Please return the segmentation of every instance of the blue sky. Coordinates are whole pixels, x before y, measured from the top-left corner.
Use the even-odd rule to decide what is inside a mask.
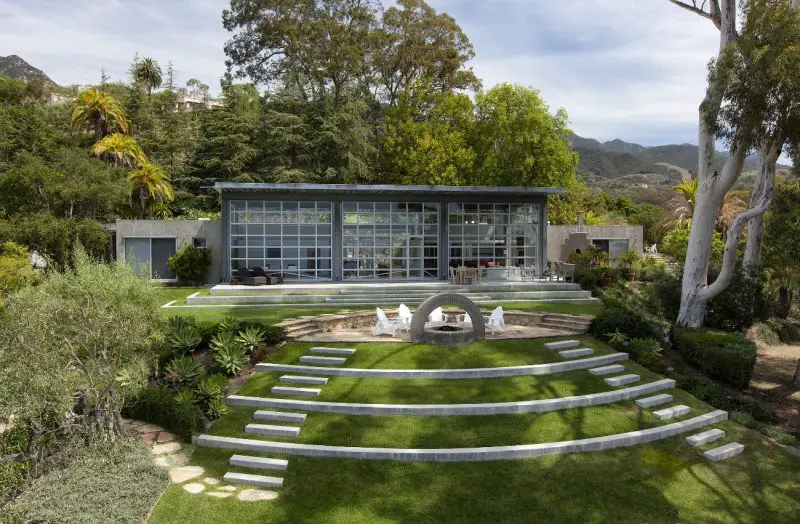
[[[704,90],[707,61],[715,54],[718,36],[711,23],[676,7],[665,0],[427,0],[435,9],[451,14],[471,38],[477,55],[471,65],[486,87],[505,80],[537,88],[551,108],[566,107],[576,134],[603,140],[617,138],[646,145],[689,142],[696,143],[697,108]],[[221,12],[229,3],[221,0],[5,0],[0,3],[0,56],[18,54],[62,84],[98,82],[101,66],[115,79],[123,79],[134,53],[156,58],[163,66],[172,59],[181,83],[195,76],[218,91],[218,79],[224,72],[223,44],[229,36],[221,25]]]

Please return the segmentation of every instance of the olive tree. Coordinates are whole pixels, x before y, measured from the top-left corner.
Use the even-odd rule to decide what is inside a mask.
[[[0,384],[0,420],[10,420],[27,425],[32,443],[49,428],[55,427],[62,431],[75,430],[87,437],[112,438],[122,430],[120,412],[127,396],[144,386],[154,363],[153,343],[159,336],[159,303],[157,290],[148,282],[137,277],[130,267],[120,264],[109,265],[93,261],[81,251],[75,255],[74,268],[61,273],[49,273],[38,286],[24,288],[7,299],[0,318],[0,369],[4,370]]]

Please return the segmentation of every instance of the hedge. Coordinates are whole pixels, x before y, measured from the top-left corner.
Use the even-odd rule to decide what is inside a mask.
[[[662,338],[656,330],[651,325],[644,316],[629,310],[622,309],[617,307],[608,307],[599,315],[593,319],[590,328],[590,333],[596,337],[608,340],[607,334],[612,333],[618,330],[629,338],[650,339],[658,339]]]
[[[757,355],[756,345],[742,336],[736,334],[678,327],[672,327],[672,340],[678,350],[684,357],[688,361],[702,370],[709,376],[720,380],[740,389],[747,387],[751,378]]]
[[[175,402],[175,392],[163,387],[148,387],[140,393],[127,404],[123,411],[124,416],[137,420],[156,424],[174,433],[186,441],[190,441],[193,435],[201,432],[205,423],[205,418],[200,408],[193,404],[182,404]]]

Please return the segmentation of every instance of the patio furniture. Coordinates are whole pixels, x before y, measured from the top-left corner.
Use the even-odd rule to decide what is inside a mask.
[[[457,315],[457,323],[464,326],[469,326],[469,327],[473,326],[472,318],[471,317],[468,313],[463,313],[465,314],[461,314]]]
[[[410,309],[404,304],[400,304],[398,309],[398,313],[396,318],[397,328],[398,331],[405,331],[410,330],[410,326],[412,315]]]
[[[459,273],[457,272],[455,268],[449,266],[448,271],[448,272],[450,284],[461,284],[461,281]]]
[[[524,282],[528,281],[533,282],[535,279],[535,269],[532,267],[521,267],[521,280]]]
[[[449,315],[443,313],[442,307],[437,307],[432,311],[428,317],[429,323],[436,325],[442,325],[447,323]]]
[[[266,271],[261,267],[254,267],[252,271],[256,277],[266,277],[266,285],[274,285],[282,283],[282,277],[278,274],[271,272]]]
[[[230,284],[235,285],[237,285],[241,283],[241,278],[237,269],[232,272],[230,283]]]
[[[260,285],[267,285],[267,278],[263,276],[256,276],[253,272],[248,269],[239,269],[238,271],[241,281],[245,285],[253,286]]]
[[[556,264],[556,272],[557,280],[562,278],[564,282],[574,282],[575,264],[560,262]]]
[[[495,308],[485,322],[486,323],[486,327],[490,332],[491,335],[495,335],[497,333],[501,333],[505,332],[504,312],[502,306],[497,306],[499,307]]]
[[[397,319],[389,319],[381,308],[376,308],[377,322],[373,330],[373,335],[378,336],[386,334],[393,336],[397,336],[398,324]]]

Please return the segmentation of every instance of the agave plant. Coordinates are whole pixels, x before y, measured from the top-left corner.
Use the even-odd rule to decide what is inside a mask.
[[[240,331],[243,327],[243,322],[242,320],[232,316],[226,316],[219,322],[218,327],[218,332],[230,332],[234,333]]]
[[[247,355],[243,347],[237,343],[234,345],[225,345],[218,348],[215,353],[214,358],[222,370],[230,376],[234,376],[240,374],[244,369],[248,361]]]
[[[169,327],[171,331],[176,331],[183,328],[188,327],[197,328],[197,321],[195,317],[191,316],[171,316],[168,321]]]
[[[186,405],[195,404],[198,400],[194,392],[190,389],[186,389],[179,392],[175,395],[174,400],[176,404],[182,405]]]
[[[629,340],[629,337],[625,334],[616,329],[615,331],[610,333],[606,333],[605,335],[608,339],[609,343],[614,346],[623,345]]]
[[[193,353],[202,341],[202,337],[200,334],[198,329],[189,325],[185,325],[171,332],[168,338],[168,342],[173,349],[181,351],[183,353]]]
[[[182,387],[193,385],[197,380],[199,373],[199,366],[191,356],[184,356],[182,357],[176,357],[167,364],[166,369],[168,378],[179,384]]]
[[[227,377],[220,375],[213,375],[199,380],[194,390],[198,398],[198,401],[201,406],[207,406],[215,399],[222,399],[227,393],[228,381]]]
[[[264,330],[257,326],[248,326],[243,330],[239,332],[236,341],[243,345],[247,352],[251,353],[264,341],[266,334]]]
[[[227,412],[228,410],[222,399],[217,398],[209,402],[205,407],[204,412],[209,419],[214,419],[218,418]]]
[[[209,344],[211,350],[215,352],[219,350],[224,347],[239,347],[240,345],[236,338],[235,332],[227,331],[220,331],[212,338]]]

